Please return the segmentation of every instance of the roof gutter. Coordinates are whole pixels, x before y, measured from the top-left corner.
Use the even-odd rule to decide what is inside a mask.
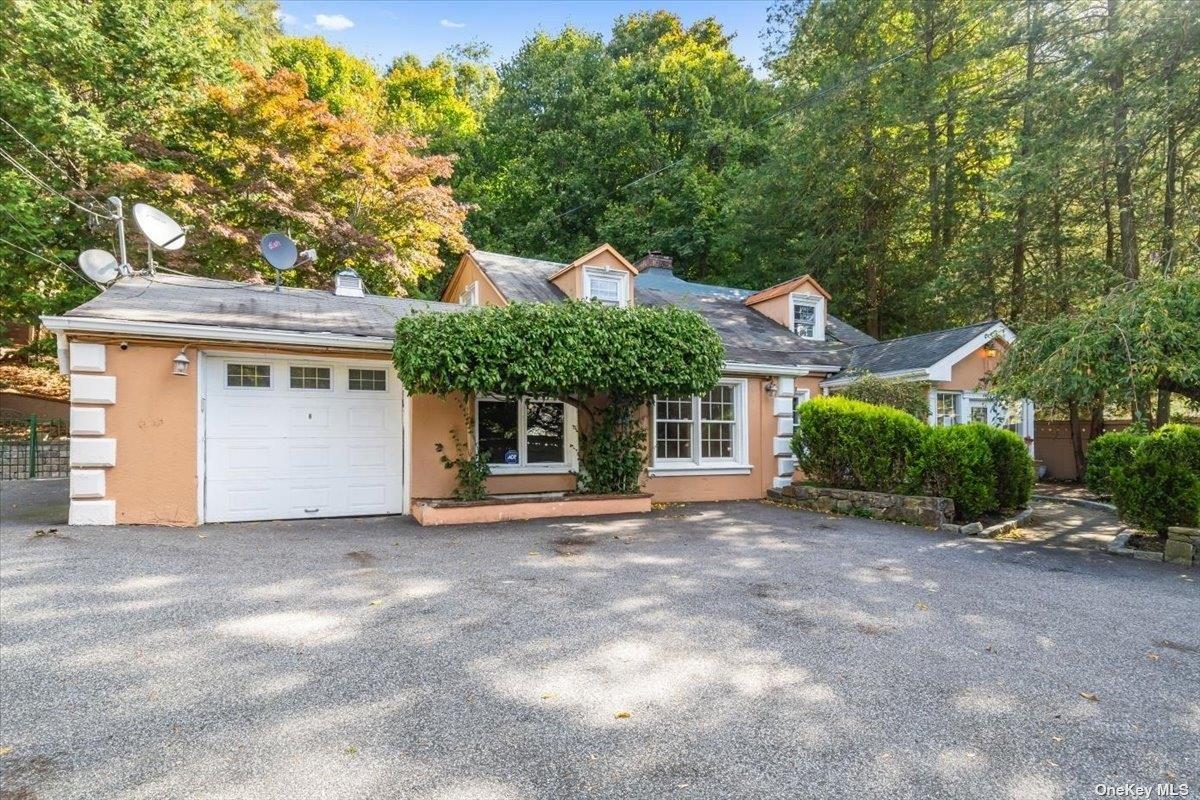
[[[822,382],[821,386],[825,388],[831,388],[850,384],[857,381],[866,375],[882,379],[919,381],[931,379],[929,368],[875,373],[869,372],[865,373],[855,372],[846,376],[830,379]]]
[[[60,335],[69,332],[120,335],[168,339],[180,339],[292,346],[337,348],[363,350],[390,351],[394,339],[319,332],[300,332],[174,323],[149,322],[86,317],[44,316],[40,318],[46,328]]]
[[[822,373],[832,373],[840,371],[842,367],[833,365],[807,364],[787,366],[760,364],[748,362],[725,362],[723,369],[725,373],[755,375],[770,375],[802,377],[815,372]]]

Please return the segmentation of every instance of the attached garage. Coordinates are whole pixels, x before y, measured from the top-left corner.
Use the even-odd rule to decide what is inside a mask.
[[[405,513],[404,393],[389,362],[360,359],[329,359],[206,353],[201,356],[201,438],[203,522],[214,522]]]

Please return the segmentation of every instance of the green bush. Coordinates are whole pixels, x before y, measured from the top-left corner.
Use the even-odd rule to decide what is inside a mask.
[[[1085,483],[1088,489],[1096,495],[1109,496],[1114,492],[1110,480],[1113,467],[1129,464],[1136,449],[1145,437],[1140,433],[1129,431],[1114,431],[1103,435],[1090,442],[1087,451],[1087,464],[1085,474]]]
[[[997,508],[995,465],[987,426],[980,423],[947,427],[927,428],[913,470],[913,483],[919,485],[927,495],[952,498],[957,514],[961,519],[974,519]]]
[[[1142,439],[1127,464],[1118,464],[1111,469],[1110,478],[1114,500],[1121,518],[1137,526],[1156,531],[1163,536],[1169,526],[1193,527],[1200,523],[1200,426],[1172,424],[1163,427]]]
[[[925,421],[929,414],[929,383],[882,378],[870,373],[859,375],[852,383],[833,391],[835,395],[875,405],[887,406],[905,411],[920,421]]]
[[[987,510],[1011,510],[1027,506],[1030,499],[1035,481],[1035,466],[1024,441],[1015,433],[1006,429],[979,424],[979,428],[988,442],[993,462],[995,508]]]
[[[903,411],[834,396],[816,398],[798,407],[799,423],[793,435],[792,448],[799,466],[810,479],[826,486],[884,492],[902,491],[906,488],[911,468],[911,462],[920,447],[924,425]]]

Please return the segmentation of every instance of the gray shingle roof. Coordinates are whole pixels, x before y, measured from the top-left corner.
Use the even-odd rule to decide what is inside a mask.
[[[155,277],[141,276],[120,279],[96,297],[68,312],[67,317],[90,317],[118,320],[202,325],[393,338],[396,319],[417,311],[459,312],[463,307],[452,304],[371,295],[360,298],[334,295],[330,291],[287,288],[275,293],[273,286],[240,284],[234,282],[159,273]]]
[[[876,373],[885,373],[928,368],[984,332],[989,328],[1000,323],[996,320],[989,320],[966,326],[910,336],[849,349],[849,366],[853,369]]]
[[[508,301],[556,302],[565,299],[566,295],[555,285],[549,281],[550,276],[564,268],[566,264],[514,256],[478,250],[469,253]]]

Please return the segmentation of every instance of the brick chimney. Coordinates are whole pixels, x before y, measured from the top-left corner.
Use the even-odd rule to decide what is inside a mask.
[[[634,266],[639,272],[649,268],[660,268],[668,270],[672,270],[673,266],[673,260],[671,256],[665,255],[658,251],[651,251],[633,263]]]

